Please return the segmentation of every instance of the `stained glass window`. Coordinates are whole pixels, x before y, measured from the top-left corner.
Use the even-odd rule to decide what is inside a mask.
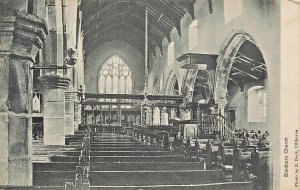
[[[99,93],[112,94],[127,94],[131,93],[132,89],[132,76],[131,72],[129,68],[123,59],[118,55],[113,55],[105,61],[105,62],[101,67],[100,72],[99,70],[98,87],[98,91]]]

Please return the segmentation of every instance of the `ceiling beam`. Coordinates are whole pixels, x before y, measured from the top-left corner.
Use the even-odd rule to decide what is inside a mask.
[[[99,28],[103,28],[116,22],[115,20],[116,20],[121,16],[125,14],[126,15],[124,19],[126,21],[130,22],[134,22],[134,25],[139,26],[138,28],[143,31],[144,31],[144,19],[142,18],[138,15],[133,12],[128,12],[126,13],[122,12],[118,12],[120,13],[113,14],[108,17],[105,19],[100,21],[100,20],[96,23],[90,23],[89,25],[85,25],[83,28],[83,31],[84,29],[86,35],[90,35],[88,34],[95,31],[93,30],[98,30],[97,26],[102,26]],[[170,31],[169,31],[162,27],[156,27],[159,25],[157,25],[150,20],[150,27],[151,29],[156,35],[161,36],[161,42],[165,36],[168,40],[170,40]],[[139,21],[140,25],[136,25],[136,22]]]
[[[240,57],[244,57],[243,58],[248,60],[249,61],[263,65],[265,65],[265,63],[261,62],[258,61],[251,58],[244,54],[240,52],[239,52],[236,54]]]
[[[96,27],[93,31],[89,31],[88,33],[85,33],[85,38],[89,38],[89,36],[93,36],[97,34],[99,35],[99,34],[107,32],[111,32],[110,30],[114,27],[123,25],[131,28],[136,28],[139,33],[144,34],[144,31],[136,27],[137,23],[138,25],[137,21],[129,22],[125,22],[125,23],[118,21],[119,22],[114,22],[106,21],[106,23],[102,23],[103,29],[102,27],[95,31]],[[164,37],[165,36],[161,33],[159,33],[159,30],[154,27],[154,28],[149,31],[150,33],[149,37],[151,42],[151,43],[160,44],[161,44]],[[112,24],[113,23],[115,24]]]
[[[253,75],[249,73],[235,67],[233,67],[231,68],[235,70],[239,72],[236,72],[236,73],[240,73],[248,76],[257,80],[259,80],[259,77]],[[232,75],[236,74],[234,73],[232,73]]]

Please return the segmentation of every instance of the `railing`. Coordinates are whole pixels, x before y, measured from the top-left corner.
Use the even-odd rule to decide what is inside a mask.
[[[224,116],[220,114],[215,114],[215,117],[216,115],[218,122],[219,120],[218,126],[220,130],[221,128],[221,133],[223,138],[228,139],[233,139],[234,137],[235,125],[234,125],[229,121]]]
[[[234,134],[235,126],[224,117],[223,115],[219,114],[204,114],[206,115],[201,115],[199,121],[200,128],[199,129],[201,133],[206,135],[208,134],[212,134],[217,135],[220,137],[218,138],[227,139],[232,139],[234,138]]]

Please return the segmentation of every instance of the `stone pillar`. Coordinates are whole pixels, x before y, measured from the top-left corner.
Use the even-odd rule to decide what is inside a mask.
[[[74,92],[66,92],[65,95],[65,135],[74,135],[74,134],[75,120],[74,122],[75,116],[74,109],[77,96],[78,93]]]
[[[64,120],[65,112],[65,91],[69,83],[70,79],[57,75],[44,75],[39,78],[43,86],[44,90],[43,95],[44,93],[44,145],[65,145],[65,118]]]
[[[43,85],[44,91],[43,93],[44,97],[44,145],[64,145],[65,143],[64,121],[65,111],[65,92],[70,80],[63,76],[63,70],[51,69],[43,70],[43,76],[40,77],[40,80]],[[47,7],[46,16],[48,19],[49,30],[49,34],[47,38],[47,44],[45,45],[45,49],[42,63],[43,65],[64,66],[63,29],[63,21],[62,4],[62,0],[46,0]]]
[[[45,53],[43,62],[44,65],[48,65],[63,66],[64,64],[64,59],[63,38],[63,34],[62,13],[62,0],[47,0],[47,10],[48,16],[47,14],[49,30],[49,34],[47,38],[47,43],[45,47]],[[52,74],[50,75],[56,74],[60,76],[63,76],[63,70],[47,69],[48,70],[43,70],[45,75]]]
[[[38,51],[44,43],[46,38],[47,30],[45,22],[35,16],[20,12],[20,10],[13,10],[1,5],[0,8],[0,82],[0,150],[0,186],[32,186],[32,120],[31,116],[32,82],[32,78],[30,72],[30,66],[33,62]],[[12,3],[19,3],[16,1],[8,1]],[[19,1],[21,3],[25,1]]]

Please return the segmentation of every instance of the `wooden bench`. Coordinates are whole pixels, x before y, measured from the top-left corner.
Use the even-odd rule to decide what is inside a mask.
[[[125,171],[135,171],[139,170],[143,171],[150,170],[154,171],[165,170],[204,170],[203,165],[193,162],[96,162],[98,163],[93,163],[91,166],[91,171],[120,171],[118,170]]]
[[[114,190],[118,189],[125,190],[135,190],[133,189],[139,190],[143,189],[148,190],[146,189],[165,190],[215,190],[253,190],[253,183],[249,182],[224,182],[220,183],[200,184],[180,185],[150,185],[144,186],[146,185],[140,186],[91,186],[90,189],[103,189],[110,190],[110,189]]]
[[[169,155],[169,152],[167,151],[93,151],[92,153],[91,151],[91,156],[164,156]]]
[[[121,185],[135,185],[139,186],[144,185],[184,185],[204,183],[209,183],[224,182],[225,178],[222,171],[212,170],[170,170],[148,171],[144,171],[92,171],[90,174],[90,183],[94,185],[108,186],[112,184],[116,186]]]

